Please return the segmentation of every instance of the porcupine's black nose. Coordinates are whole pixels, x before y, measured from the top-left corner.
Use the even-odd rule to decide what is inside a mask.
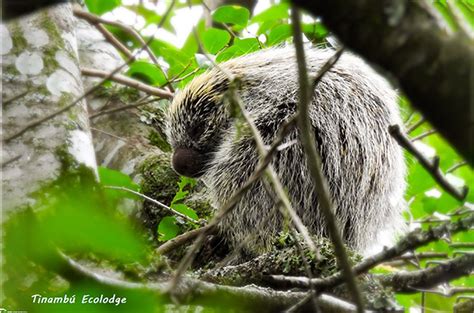
[[[202,176],[204,172],[206,162],[205,161],[205,155],[196,151],[192,149],[186,148],[177,148],[174,152],[172,160],[172,165],[174,169],[178,174],[189,177],[196,178]]]

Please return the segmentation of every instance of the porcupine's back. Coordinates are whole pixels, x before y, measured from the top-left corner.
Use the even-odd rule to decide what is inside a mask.
[[[354,248],[363,252],[377,244],[386,235],[391,235],[404,226],[401,212],[405,206],[403,195],[405,188],[405,167],[401,149],[388,133],[388,125],[400,123],[396,94],[386,81],[360,59],[345,52],[338,61],[317,85],[310,109],[310,114],[315,136],[323,161],[324,172],[328,180],[337,217],[344,232],[344,239]],[[283,121],[296,111],[298,93],[297,68],[293,47],[265,50],[228,61],[219,66],[240,78],[242,82],[240,95],[265,140],[266,144],[270,144]],[[274,207],[274,199],[265,189],[262,183],[258,182],[247,192],[238,205],[221,224],[220,231],[234,247],[247,240],[247,252],[261,252],[267,249],[272,237],[282,229],[283,220],[280,213]],[[232,126],[226,133],[218,148],[211,166],[205,176],[217,207],[221,206],[248,178],[255,168],[258,158],[251,136]],[[273,164],[289,194],[293,205],[306,225],[312,233],[326,235],[323,219],[319,212],[316,196],[296,130],[288,135],[285,141],[289,145],[275,156]],[[314,77],[320,68],[335,51],[327,49],[306,49],[306,59],[310,77]],[[208,74],[210,79],[219,70],[215,69]],[[253,239],[248,239],[249,234],[254,234]]]

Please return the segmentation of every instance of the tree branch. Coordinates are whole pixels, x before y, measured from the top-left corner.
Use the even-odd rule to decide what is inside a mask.
[[[390,286],[397,292],[411,293],[416,292],[418,288],[426,289],[431,288],[445,282],[451,281],[460,277],[470,275],[474,268],[474,253],[472,254],[466,254],[460,257],[448,261],[434,267],[416,271],[406,272],[401,272],[390,275],[381,275],[380,278],[381,283],[386,286]]]
[[[148,85],[136,80],[123,75],[118,74],[110,75],[107,72],[99,70],[87,68],[82,68],[81,71],[82,74],[87,76],[103,78],[108,78],[108,79],[116,82],[144,92],[151,95],[161,97],[159,98],[171,99],[174,94],[166,90]]]
[[[309,105],[313,96],[314,90],[319,82],[326,72],[330,70],[342,54],[342,49],[336,52],[320,69],[311,86],[308,79],[299,13],[293,5],[291,10],[291,14],[293,29],[293,35],[296,53],[298,68],[298,75],[300,89],[299,94],[298,119],[297,121],[301,142],[305,151],[306,159],[318,198],[319,209],[323,214],[330,237],[333,243],[338,264],[341,268],[353,299],[357,306],[358,312],[363,312],[364,308],[363,300],[354,275],[341,235],[334,213],[334,209],[329,191],[327,179],[323,174],[321,156],[315,144],[315,140],[312,134],[313,130],[309,116]]]
[[[415,157],[420,163],[430,174],[433,178],[443,189],[454,197],[459,200],[463,200],[467,195],[468,191],[468,187],[466,186],[460,190],[456,187],[450,184],[444,175],[439,167],[439,158],[437,157],[432,161],[427,159],[413,144],[401,131],[399,125],[393,125],[389,127],[390,134],[395,138],[398,143]]]
[[[260,312],[271,312],[282,311],[286,308],[298,302],[306,296],[306,292],[298,292],[276,291],[272,289],[253,286],[235,287],[218,285],[191,278],[184,277],[173,293],[173,299],[186,304],[210,305],[219,299],[218,303],[238,303],[240,310],[254,310],[258,308]],[[59,252],[60,262],[60,274],[70,281],[76,281],[79,279],[84,279],[99,285],[120,290],[130,290],[158,296],[168,303],[173,303],[171,295],[167,293],[169,282],[146,283],[132,282],[106,276],[91,270],[78,262]],[[340,299],[326,294],[321,294],[317,299],[319,307],[326,312],[355,312],[355,306]]]

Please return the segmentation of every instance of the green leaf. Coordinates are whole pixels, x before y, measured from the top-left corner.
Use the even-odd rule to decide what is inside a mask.
[[[179,201],[183,199],[187,196],[189,192],[187,191],[183,191],[181,190],[177,192],[172,200],[171,204],[173,205],[174,204]]]
[[[173,216],[167,216],[163,218],[162,218],[158,226],[157,230],[159,235],[158,239],[162,241],[166,241],[176,237],[179,231],[180,230],[178,225],[176,225],[176,218]]]
[[[138,79],[148,84],[161,86],[167,83],[166,77],[161,68],[152,63],[145,61],[136,61],[131,64],[129,69],[126,74],[130,76]]]
[[[199,219],[195,211],[186,205],[182,203],[172,204],[171,208],[191,218],[192,219],[197,221]]]
[[[438,1],[440,0],[433,2],[433,5],[440,13],[451,28],[454,32],[458,30],[458,24],[456,20],[456,18],[452,13],[447,4],[446,1]]]
[[[250,38],[242,39],[236,38],[234,44],[230,47],[225,49],[218,54],[215,61],[220,62],[225,61],[232,58],[246,54],[256,51],[260,49],[260,45],[259,41],[255,38]]]
[[[274,5],[258,14],[251,19],[250,23],[261,23],[275,21],[279,19],[284,19],[289,18],[289,3],[284,2],[276,5]]]
[[[266,43],[269,46],[271,46],[279,43],[292,36],[292,29],[291,25],[286,24],[282,24],[277,26],[271,30],[268,36],[268,39]]]
[[[306,37],[313,42],[319,42],[323,40],[328,34],[329,33],[322,23],[316,22],[317,23],[302,24],[302,29]]]
[[[471,1],[473,0],[465,0],[463,1],[454,1],[455,5],[457,5],[459,9],[464,15],[464,16],[470,25],[473,30],[474,28],[474,2]]]
[[[226,5],[220,7],[213,12],[212,15],[214,21],[229,24],[237,25],[243,27],[247,25],[250,15],[249,10],[243,7],[235,5]]]
[[[215,54],[227,45],[230,40],[231,36],[227,31],[215,28],[209,28],[202,34],[201,39],[204,46],[207,51],[212,54]]]
[[[257,31],[257,35],[260,35],[275,27],[276,26],[281,24],[281,22],[277,20],[271,20],[261,23]]]
[[[127,175],[119,171],[113,170],[102,166],[98,168],[99,178],[102,185],[107,186],[115,186],[122,187],[133,190],[139,192],[139,185],[132,181],[132,179]],[[111,199],[129,198],[132,199],[139,199],[139,197],[127,191],[110,189],[106,189],[105,192]]]
[[[121,4],[121,0],[105,0],[107,1],[101,0],[85,0],[85,3],[87,7],[90,12],[99,15],[101,15],[107,12],[112,10],[117,7]]]
[[[104,167],[100,166],[98,170],[100,180],[103,185],[108,185],[125,187],[132,190],[137,191],[139,190],[139,185],[132,181],[132,179],[127,175],[119,171]]]

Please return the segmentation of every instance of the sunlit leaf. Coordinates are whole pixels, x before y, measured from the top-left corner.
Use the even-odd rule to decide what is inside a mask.
[[[284,19],[289,18],[289,3],[285,2],[279,4],[270,6],[269,8],[256,15],[251,19],[250,23],[261,23],[279,20],[280,19]]]
[[[228,24],[238,25],[244,28],[247,24],[250,16],[249,10],[243,7],[235,5],[226,5],[218,8],[212,13],[212,17],[214,21]]]
[[[171,206],[173,209],[197,221],[199,219],[195,211],[186,205],[182,203],[176,203]]]
[[[162,241],[166,241],[176,237],[179,231],[179,227],[176,223],[176,218],[173,216],[167,216],[163,218],[162,218],[158,226],[158,235],[159,235],[158,239]]]
[[[216,54],[220,50],[227,45],[231,37],[227,31],[219,29],[213,28],[208,28],[202,35],[202,42],[205,48],[208,52],[212,54]]]
[[[217,55],[216,60],[218,62],[224,61],[229,59],[256,51],[260,49],[260,44],[256,38],[252,38],[240,39],[236,38],[234,43],[231,47],[227,48],[222,51]]]
[[[292,26],[287,24],[283,24],[277,26],[271,30],[268,36],[268,39],[266,44],[270,46],[273,45],[277,44],[283,41],[292,36]]]
[[[128,72],[127,70],[127,75],[138,79],[143,81],[148,84],[161,86],[167,83],[167,80],[161,68],[152,63],[145,61],[134,61],[130,66]]]
[[[99,15],[101,15],[107,12],[112,10],[117,7],[121,4],[121,0],[106,0],[108,1],[100,0],[85,0],[85,3],[87,7],[90,12]]]

